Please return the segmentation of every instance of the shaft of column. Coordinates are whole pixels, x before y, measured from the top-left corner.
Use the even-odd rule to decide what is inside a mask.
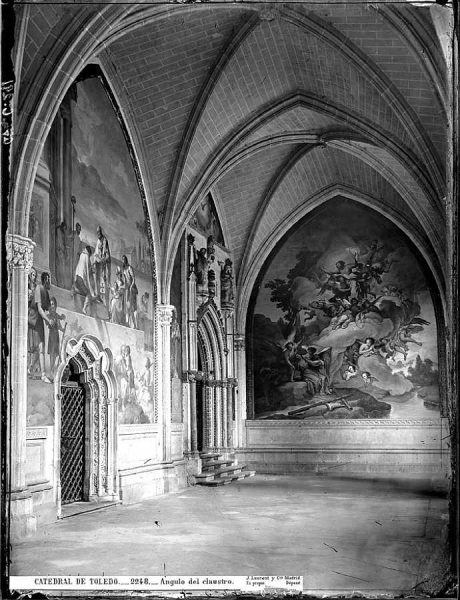
[[[170,365],[171,361],[171,346],[170,341],[171,329],[174,307],[170,305],[158,305],[157,309],[159,318],[159,355],[161,358],[159,373],[158,403],[161,404],[160,421],[162,428],[163,454],[163,460],[168,461],[171,459],[171,369]]]
[[[226,387],[227,401],[227,416],[226,414],[227,422],[227,445],[229,448],[233,448],[233,401],[234,387],[229,385]]]
[[[191,452],[197,452],[198,450],[197,443],[198,439],[197,430],[197,420],[196,399],[196,395],[197,391],[195,379],[189,382],[190,388],[190,406],[191,444]]]
[[[8,465],[10,504],[11,539],[17,539],[33,533],[36,528],[36,519],[34,515],[31,495],[26,484],[26,441],[27,419],[27,383],[28,348],[27,344],[28,328],[28,274],[31,269],[34,243],[30,240],[21,236],[7,234],[7,252],[9,299],[9,312],[8,335],[9,351],[8,374],[10,394],[9,403],[8,435],[10,463]]]

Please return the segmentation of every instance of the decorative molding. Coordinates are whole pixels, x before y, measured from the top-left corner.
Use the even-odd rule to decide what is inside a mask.
[[[162,305],[158,304],[156,308],[157,309],[158,321],[160,327],[165,327],[170,326],[173,320],[174,313],[175,307],[171,305]]]
[[[34,242],[28,238],[15,234],[7,234],[7,241],[6,245],[7,255],[7,263],[9,269],[23,269],[28,272],[32,268],[33,262],[33,250],[35,246],[35,242]]]
[[[244,351],[245,349],[245,336],[242,334],[235,334],[234,339],[234,350],[238,352],[240,351]]]
[[[1,112],[2,118],[1,122],[2,134],[2,141],[3,145],[11,145],[13,137],[12,128],[12,107],[14,91],[14,80],[10,80],[3,83],[1,87],[2,92],[1,105]]]
[[[270,428],[284,428],[289,427],[296,428],[317,428],[321,429],[330,428],[340,428],[344,426],[351,427],[367,428],[390,427],[395,428],[420,426],[441,428],[441,419],[421,419],[345,419],[329,420],[323,419],[299,420],[295,419],[291,420],[247,420],[244,425],[248,428],[259,428],[263,429]]]
[[[48,436],[48,430],[45,428],[36,428],[38,429],[27,428],[26,431],[26,438],[27,440],[38,439],[46,439]]]

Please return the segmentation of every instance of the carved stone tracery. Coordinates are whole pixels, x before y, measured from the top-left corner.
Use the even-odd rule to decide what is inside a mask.
[[[6,246],[7,254],[7,264],[9,269],[24,269],[27,273],[33,267],[33,251],[35,244],[32,240],[18,235],[7,234]]]
[[[98,340],[92,336],[83,336],[79,341],[72,339],[68,341],[66,347],[67,361],[61,364],[56,375],[56,380],[60,381],[66,372],[67,363],[71,361],[74,366],[74,372],[80,375],[80,380],[86,392],[92,432],[89,455],[85,467],[90,470],[88,474],[89,486],[88,495],[90,500],[96,497],[117,497],[118,487],[115,472],[116,457],[114,452],[117,432],[117,405],[116,382],[113,374],[110,369],[110,358]],[[112,407],[109,413],[108,404]]]

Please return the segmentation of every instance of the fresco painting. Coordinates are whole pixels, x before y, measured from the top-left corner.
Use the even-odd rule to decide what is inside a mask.
[[[208,193],[201,202],[190,222],[190,226],[204,234],[207,237],[212,236],[214,241],[223,246],[225,245],[223,234],[216,208],[211,193]]]
[[[407,237],[387,219],[363,205],[344,199],[336,199],[311,213],[301,226],[289,235],[271,257],[256,295],[249,333],[252,344],[252,353],[255,419],[304,419],[431,418],[439,409],[437,333],[434,308],[425,272]]]
[[[43,197],[43,181],[40,182],[40,198],[48,203],[49,224],[43,222],[43,210],[39,202],[33,203],[30,214],[29,229],[35,241],[50,250],[46,264],[32,270],[29,277],[28,301],[29,305],[28,363],[29,389],[29,424],[41,425],[53,423],[54,398],[52,385],[60,362],[64,360],[66,342],[86,334],[96,335],[113,356],[112,368],[117,382],[119,422],[132,424],[153,422],[155,418],[153,388],[153,282],[147,224],[139,188],[124,135],[108,96],[99,78],[82,80],[74,85],[65,99],[48,138],[41,161],[49,175],[48,197]],[[63,160],[55,151],[60,142],[64,149],[61,154],[70,160]],[[60,118],[67,126],[57,126]]]

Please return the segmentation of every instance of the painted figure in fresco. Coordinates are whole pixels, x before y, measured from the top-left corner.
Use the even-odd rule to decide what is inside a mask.
[[[29,236],[39,247],[43,247],[42,226],[42,218],[41,207],[38,203],[33,201],[31,207],[29,217]]]
[[[298,368],[301,374],[301,378],[307,385],[307,390],[309,394],[322,393],[330,394],[331,392],[329,385],[328,376],[325,367],[325,361],[321,359],[315,347],[309,347],[307,348],[301,347],[297,353]]]
[[[364,342],[359,348],[359,356],[363,356],[367,357],[371,356],[376,353],[375,344],[375,339],[371,337],[367,337]]]
[[[97,239],[93,258],[95,281],[96,300],[103,302],[108,308],[109,302],[109,288],[111,272],[111,258],[109,246],[109,242],[103,232],[102,228],[99,224],[97,227]],[[102,299],[101,292],[102,288],[104,291],[104,299]]]
[[[282,352],[284,360],[287,366],[288,370],[289,381],[293,382],[296,369],[296,367],[293,362],[295,355],[295,344],[292,342],[287,342],[284,347]]]
[[[83,313],[86,314],[90,305],[95,299],[96,295],[93,286],[93,276],[91,264],[91,257],[92,251],[90,246],[85,246],[80,255],[76,268],[73,287],[75,292],[79,293],[85,297],[83,308]]]
[[[38,353],[39,337],[36,328],[37,320],[39,316],[35,300],[35,291],[37,284],[37,271],[33,266],[29,272],[28,281],[28,353],[29,357],[28,366],[28,372],[29,376],[34,377],[36,374],[39,367],[39,351]]]
[[[122,255],[122,265],[125,289],[125,300],[126,322],[127,325],[134,328],[138,329],[137,314],[137,299],[138,291],[135,279],[134,271],[132,267],[129,263],[126,255]]]
[[[69,288],[70,273],[69,272],[69,253],[67,229],[67,225],[65,221],[62,221],[60,225],[56,229],[56,238],[55,242],[56,254],[56,264],[55,274],[57,286]]]
[[[143,370],[139,376],[139,386],[138,401],[142,408],[145,414],[149,416],[153,422],[153,384],[154,380],[153,369],[153,364],[148,356],[146,357]]]
[[[55,370],[55,367],[59,365],[60,355],[60,346],[59,331],[64,332],[66,328],[61,325],[60,321],[65,320],[65,315],[57,313],[57,302],[55,297],[50,298],[50,307],[48,312],[49,322],[48,351],[50,358],[50,369],[53,374]],[[56,364],[56,359],[58,360],[57,365]]]
[[[234,295],[233,290],[233,276],[232,261],[228,258],[227,258],[222,269],[221,274],[221,305],[224,307],[229,306],[233,306]]]
[[[150,296],[148,292],[144,292],[141,297],[141,309],[144,314],[145,317],[148,317],[149,307],[149,300]]]
[[[51,321],[47,313],[50,307],[49,288],[50,290],[50,274],[47,272],[43,272],[41,276],[41,283],[36,286],[34,300],[36,307],[37,315],[36,323],[34,328],[37,336],[40,368],[41,372],[41,379],[43,382],[51,384],[52,382],[46,374],[45,365],[45,332],[44,325],[46,322],[49,327]]]
[[[130,349],[130,345],[121,345],[120,354],[115,363],[115,371],[118,383],[120,398],[120,408],[124,409],[129,401],[136,401],[135,378]]]
[[[208,272],[207,274],[208,267],[207,252],[206,248],[202,247],[198,252],[195,267],[197,282],[198,285],[203,285],[203,286],[207,284],[207,278]]]
[[[78,263],[79,257],[84,248],[84,244],[81,239],[81,226],[78,222],[75,225],[75,229],[71,233],[70,237],[71,259],[72,262],[71,265],[72,272],[73,274]]]
[[[116,279],[111,289],[112,293],[112,297],[110,307],[110,321],[117,324],[124,325],[126,324],[125,297],[125,279],[121,267],[117,266]]]

